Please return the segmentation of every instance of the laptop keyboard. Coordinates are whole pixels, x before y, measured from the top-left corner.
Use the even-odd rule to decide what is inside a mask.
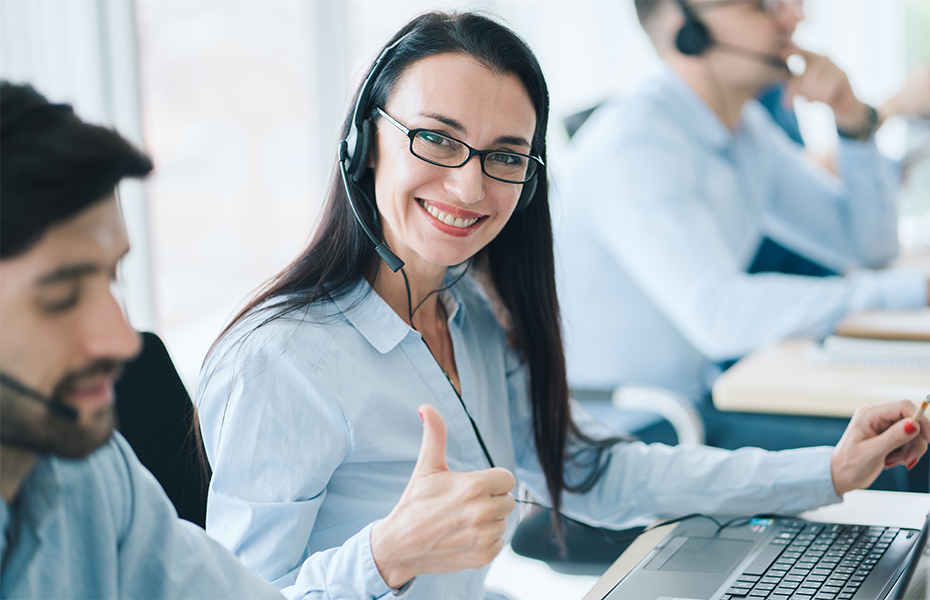
[[[852,598],[898,533],[899,528],[811,524],[798,523],[794,526],[790,526],[781,532],[753,561],[721,598],[721,600],[847,600]]]

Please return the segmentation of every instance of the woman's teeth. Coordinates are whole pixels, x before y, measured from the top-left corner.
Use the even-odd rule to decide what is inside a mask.
[[[421,206],[431,215],[438,220],[443,222],[448,225],[459,228],[466,228],[475,224],[480,218],[466,219],[460,218],[441,211],[424,201],[420,201]]]

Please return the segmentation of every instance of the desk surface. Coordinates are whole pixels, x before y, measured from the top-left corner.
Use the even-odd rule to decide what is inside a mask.
[[[863,402],[908,399],[918,404],[930,390],[930,372],[870,369],[859,367],[849,367],[810,365],[807,358],[808,347],[816,342],[800,339],[789,339],[756,351],[742,359],[718,378],[713,387],[713,403],[719,410],[805,415],[849,417]]]
[[[874,491],[870,490],[860,490],[847,493],[843,502],[803,513],[802,517],[809,520],[878,526],[908,527],[918,529],[922,528],[927,514],[930,510],[930,494]],[[653,549],[656,544],[677,526],[669,525],[645,533],[638,538],[634,542],[609,568],[582,600],[600,600]]]

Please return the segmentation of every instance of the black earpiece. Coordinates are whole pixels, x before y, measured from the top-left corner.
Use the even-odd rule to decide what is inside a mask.
[[[362,219],[351,188],[357,186],[366,171],[372,136],[372,128],[369,109],[371,90],[374,83],[393,51],[407,36],[405,35],[383,50],[366,77],[359,92],[346,139],[339,142],[338,159],[343,183],[352,212],[363,231],[375,246],[375,251],[394,273],[404,267],[404,262],[388,248],[386,244],[377,238]],[[366,197],[368,205],[376,212],[375,203]]]
[[[685,0],[676,0],[684,18],[684,23],[678,32],[675,39],[676,47],[680,53],[689,56],[700,56],[713,44],[713,40],[707,27],[688,6]]]
[[[395,48],[406,39],[405,35],[384,49],[372,66],[360,89],[350,124],[348,134],[345,140],[346,151],[340,150],[340,161],[349,177],[354,182],[359,182],[366,170],[372,135],[370,99],[372,88]]]
[[[778,56],[735,46],[714,40],[707,25],[697,17],[693,9],[688,6],[686,0],[676,0],[684,18],[684,23],[676,35],[675,44],[678,51],[682,54],[688,56],[701,56],[711,47],[722,51],[751,59],[773,67],[788,70],[786,62]]]

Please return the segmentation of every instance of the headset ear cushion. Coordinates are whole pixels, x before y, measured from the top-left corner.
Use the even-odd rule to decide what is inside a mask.
[[[367,167],[369,151],[369,147],[371,139],[371,124],[369,119],[364,119],[361,124],[356,137],[356,141],[349,167],[347,170],[349,175],[353,181],[358,182],[362,177]]]
[[[681,54],[689,56],[698,56],[704,53],[711,42],[710,34],[705,24],[692,18],[686,18],[686,21],[679,31],[675,39],[676,47]]]
[[[535,195],[538,179],[538,175],[531,180],[523,184],[523,189],[514,212],[517,213],[522,212],[530,203]]]

